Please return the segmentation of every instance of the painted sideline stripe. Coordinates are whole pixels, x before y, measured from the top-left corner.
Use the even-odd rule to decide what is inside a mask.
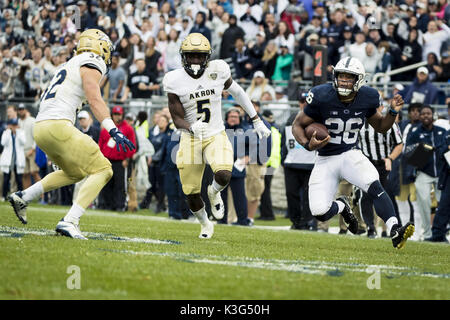
[[[347,272],[368,273],[372,274],[378,271],[386,276],[397,277],[401,276],[450,279],[450,274],[444,274],[428,272],[421,272],[414,268],[383,265],[374,265],[343,263],[338,263],[322,261],[292,260],[265,259],[261,258],[236,257],[192,254],[168,252],[136,251],[126,250],[99,249],[103,251],[132,255],[155,256],[167,257],[192,263],[201,263],[260,269],[293,272],[322,275],[339,276],[343,276],[343,271]]]
[[[143,238],[131,238],[122,236],[118,236],[111,234],[107,234],[91,232],[82,232],[82,234],[91,240],[119,241],[122,242],[143,243],[150,244],[181,244],[181,242],[172,240],[162,240]],[[20,238],[26,235],[53,236],[58,235],[54,230],[44,229],[36,229],[20,228],[0,225],[0,237],[15,237]]]

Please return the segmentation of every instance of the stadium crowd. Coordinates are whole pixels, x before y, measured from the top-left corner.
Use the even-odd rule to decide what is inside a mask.
[[[356,57],[363,63],[369,76],[425,61],[425,66],[388,77],[381,77],[379,81],[410,81],[409,85],[397,85],[392,93],[385,97],[385,107],[395,91],[404,96],[409,119],[397,119],[403,150],[394,158],[390,153],[399,143],[392,143],[386,158],[373,160],[386,165],[392,190],[391,195],[397,206],[400,219],[414,220],[420,227],[414,239],[421,240],[431,237],[432,216],[439,203],[438,177],[446,165],[439,148],[447,144],[442,133],[449,129],[448,115],[436,114],[429,104],[450,104],[450,98],[436,86],[436,82],[448,82],[450,78],[450,7],[447,0],[359,1],[274,0],[162,1],[138,1],[109,0],[65,1],[60,0],[34,1],[0,0],[0,95],[2,99],[27,98],[38,101],[58,67],[72,57],[80,32],[88,28],[99,28],[109,35],[115,46],[111,68],[101,84],[104,97],[109,103],[113,120],[125,135],[138,146],[137,151],[119,154],[111,143],[108,133],[100,127],[86,108],[78,114],[78,128],[93,138],[113,165],[114,175],[92,207],[122,211],[153,207],[154,212],[168,211],[169,216],[175,219],[188,218],[189,214],[172,156],[178,144],[178,133],[173,125],[168,107],[149,114],[148,109],[123,108],[137,99],[148,99],[155,95],[163,95],[159,81],[166,72],[182,67],[179,51],[181,42],[188,33],[199,32],[208,38],[213,49],[211,59],[228,59],[233,66],[235,79],[248,84],[247,93],[272,132],[268,157],[249,165],[248,153],[236,153],[230,189],[234,204],[235,219],[229,214],[220,223],[234,222],[239,225],[252,225],[259,206],[260,220],[275,220],[270,191],[273,173],[281,164],[284,168],[287,205],[286,215],[291,219],[293,229],[328,231],[328,225],[316,221],[309,212],[307,185],[316,153],[306,151],[300,152],[289,130],[295,113],[286,122],[276,123],[283,111],[280,106],[289,109],[287,87],[276,85],[274,81],[311,80],[313,76],[313,45],[326,45],[328,49],[328,76],[331,81],[332,68],[342,57]],[[0,167],[3,174],[3,198],[14,188],[25,188],[51,170],[57,170],[34,143],[32,134],[33,116],[24,104],[10,104],[3,112]],[[410,166],[406,155],[418,140],[416,132],[436,130],[436,135],[428,143],[434,146],[435,157],[431,157],[421,168]],[[232,99],[224,93],[225,124],[228,129],[251,130],[251,123]],[[80,185],[74,185],[42,196],[41,202],[70,205]],[[355,212],[360,208],[361,193],[343,184],[340,192],[352,196]],[[373,215],[361,214],[361,229],[373,229]],[[294,96],[302,109],[306,104],[306,92],[297,91]],[[449,187],[441,184],[442,197],[450,198]],[[259,101],[278,103],[272,112],[270,103],[260,108]],[[223,190],[222,197],[226,200],[229,191]],[[346,232],[345,224],[341,222],[341,233]]]

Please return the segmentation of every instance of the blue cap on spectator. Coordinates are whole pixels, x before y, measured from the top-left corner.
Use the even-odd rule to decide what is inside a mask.
[[[448,58],[450,56],[448,52],[446,51],[442,53],[441,57],[444,58]]]
[[[7,121],[7,125],[18,125],[18,119],[16,118],[12,118],[14,119],[10,119]]]

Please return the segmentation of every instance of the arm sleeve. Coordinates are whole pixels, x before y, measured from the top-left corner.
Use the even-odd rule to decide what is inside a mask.
[[[399,144],[403,143],[402,137],[399,126],[397,123],[394,123],[393,128],[392,126],[391,134],[394,147],[395,146],[399,145]]]
[[[247,95],[240,85],[233,81],[229,88],[225,89],[232,95],[235,100],[245,111],[248,115],[252,118],[257,115],[256,111],[252,103]]]

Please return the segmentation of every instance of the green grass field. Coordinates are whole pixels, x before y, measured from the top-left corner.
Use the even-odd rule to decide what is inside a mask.
[[[143,211],[133,214],[90,210],[81,219],[81,230],[90,240],[84,241],[55,236],[53,231],[58,220],[65,215],[68,207],[30,205],[28,212],[28,224],[22,226],[7,203],[0,203],[0,299],[228,299],[450,299],[450,245],[442,244],[408,242],[403,250],[394,250],[390,239],[368,239],[362,236],[340,235],[287,230],[288,221],[282,217],[272,222],[260,223],[251,228],[216,225],[214,237],[209,240],[199,239],[200,225],[194,222],[169,220],[166,215],[151,215]],[[75,275],[70,266],[79,270],[80,289],[69,289]]]

